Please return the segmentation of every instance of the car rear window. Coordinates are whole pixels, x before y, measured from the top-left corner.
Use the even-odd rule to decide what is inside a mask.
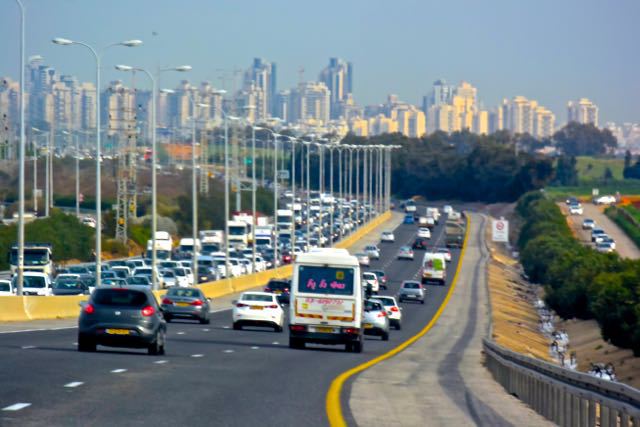
[[[193,289],[171,289],[168,293],[169,296],[185,297],[192,298],[199,298],[201,293],[197,290]]]
[[[412,289],[418,289],[420,288],[420,284],[416,282],[408,282],[403,284],[403,288]]]
[[[378,311],[382,310],[382,304],[376,301],[366,300],[365,303],[365,310],[370,311]]]
[[[99,289],[94,292],[93,299],[94,303],[98,305],[133,307],[142,307],[148,303],[147,295],[143,292],[130,289]]]
[[[384,297],[376,297],[376,300],[380,301],[383,305],[388,306],[394,306],[395,304],[393,299],[392,298]]]
[[[246,301],[270,302],[272,302],[274,298],[270,295],[250,294],[243,294],[241,300]]]
[[[282,290],[280,289],[290,288],[290,283],[286,281],[270,281],[267,286],[271,289]]]
[[[12,289],[10,289],[10,284],[8,283],[0,283],[0,291],[4,292],[8,292]]]

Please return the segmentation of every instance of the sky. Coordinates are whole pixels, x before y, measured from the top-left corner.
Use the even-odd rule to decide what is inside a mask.
[[[164,73],[161,86],[171,88],[184,78],[196,83],[206,80],[223,89],[221,77],[236,68],[245,69],[256,56],[278,64],[278,90],[293,87],[299,80],[299,70],[304,67],[304,80],[315,80],[330,57],[340,57],[354,64],[354,98],[359,105],[383,103],[388,94],[397,94],[401,100],[419,105],[436,79],[442,78],[455,85],[464,79],[478,88],[478,97],[488,109],[503,100],[521,94],[553,110],[559,123],[566,121],[566,102],[585,96],[600,106],[600,122],[640,122],[640,1],[636,0],[334,0],[313,1],[299,0],[22,0],[27,10],[26,56],[39,54],[61,74],[71,74],[86,82],[94,79],[95,65],[88,51],[78,46],[55,46],[49,41],[56,36],[84,41],[98,48],[126,39],[136,38],[145,41],[140,48],[111,48],[103,57],[103,85],[112,79],[130,79],[113,69],[114,64],[126,64],[154,69],[159,66],[193,65],[191,73]],[[0,17],[0,75],[18,79],[19,45],[19,11],[14,1],[4,0]]]

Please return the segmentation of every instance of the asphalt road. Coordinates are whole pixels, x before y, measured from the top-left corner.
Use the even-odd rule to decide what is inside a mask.
[[[52,425],[168,425],[278,426],[293,425],[326,426],[325,396],[331,382],[339,374],[392,348],[416,333],[429,321],[443,300],[450,284],[444,287],[429,286],[427,304],[403,304],[403,330],[392,330],[389,342],[383,342],[377,337],[367,337],[362,354],[345,353],[343,347],[308,346],[306,350],[288,349],[288,332],[276,333],[266,329],[235,331],[231,329],[231,310],[213,313],[211,326],[185,322],[168,324],[167,355],[152,357],[141,351],[100,347],[96,354],[76,352],[76,329],[71,329],[4,334],[0,335],[0,426]],[[382,259],[372,262],[371,268],[384,267],[390,280],[388,294],[396,294],[402,280],[411,279],[417,275],[422,253],[418,251],[415,261],[395,260],[399,246],[412,242],[417,229],[416,225],[400,225],[396,230],[396,243],[382,245]],[[355,424],[347,406],[350,388],[346,387],[342,396],[348,424]],[[432,242],[443,242],[443,220],[433,233]],[[448,281],[452,279],[460,251],[454,250]],[[19,403],[30,404],[17,410],[4,410]]]

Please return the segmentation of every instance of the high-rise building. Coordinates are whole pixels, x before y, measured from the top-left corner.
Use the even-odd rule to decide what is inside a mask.
[[[254,58],[253,62],[250,68],[245,71],[243,88],[245,92],[248,92],[247,96],[257,96],[256,93],[261,92],[262,94],[261,106],[254,114],[259,117],[258,120],[266,119],[268,117],[276,114],[277,104],[276,100],[277,88],[277,72],[276,63],[268,62],[261,58]]]
[[[328,66],[322,70],[319,77],[319,81],[324,83],[330,92],[330,115],[331,119],[336,119],[340,118],[341,108],[341,104],[347,101],[353,92],[353,64],[338,58],[330,58]]]
[[[80,85],[81,95],[81,103],[80,107],[81,113],[81,127],[85,130],[95,129],[96,127],[95,107],[96,97],[96,89],[93,83],[84,82]]]
[[[568,122],[574,121],[583,124],[590,123],[597,127],[598,125],[598,118],[599,110],[596,104],[586,98],[582,98],[577,101],[569,101],[567,107],[567,118]]]
[[[135,120],[136,107],[134,90],[125,86],[121,80],[116,80],[111,82],[101,96],[102,108],[102,123],[105,123],[107,127],[107,135],[110,137],[129,130]]]
[[[453,92],[453,88],[447,84],[444,79],[439,79],[433,83],[433,87],[431,93],[423,97],[423,103],[422,108],[424,113],[428,116],[429,109],[433,106],[438,106],[443,104],[447,104],[451,103],[451,99]]]
[[[278,93],[276,97],[276,103],[275,116],[281,119],[286,123],[291,122],[290,118],[291,116],[290,112],[291,108],[291,90],[283,90]]]
[[[316,122],[322,124],[326,124],[330,118],[330,91],[324,83],[314,82],[307,82],[305,83],[300,83],[297,88],[291,91],[289,115],[288,121],[291,123],[297,123]]]
[[[261,87],[257,86],[254,82],[252,82],[236,95],[236,99],[237,103],[236,108],[245,109],[245,114],[247,119],[250,123],[254,123],[268,119],[267,96]]]
[[[502,109],[504,128],[515,134],[520,134],[527,133],[538,138],[543,138],[551,136],[555,129],[555,117],[552,112],[544,107],[539,105],[537,101],[528,99],[522,96],[517,96],[510,100],[503,100]]]
[[[387,133],[393,133],[398,132],[398,125],[397,121],[382,114],[377,116],[369,119],[369,135],[374,136],[379,135]]]
[[[0,118],[2,118],[11,124],[18,123],[19,119],[19,105],[20,87],[18,82],[14,81],[7,77],[0,77]]]
[[[410,106],[398,108],[396,113],[397,131],[406,136],[415,138],[422,137],[426,132],[426,121],[424,112],[412,105]]]

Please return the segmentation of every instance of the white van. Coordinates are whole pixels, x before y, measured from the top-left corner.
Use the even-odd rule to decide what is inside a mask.
[[[344,249],[320,248],[296,256],[290,299],[289,346],[293,348],[304,348],[305,343],[336,344],[345,344],[347,351],[359,353],[363,350],[363,293],[359,263],[356,257],[352,256]]]
[[[52,296],[52,284],[49,275],[44,273],[25,271],[23,274],[23,295],[28,296],[30,295],[35,296]],[[18,285],[17,279],[19,278],[15,274],[12,279],[12,285],[14,289],[17,289]]]
[[[421,281],[423,285],[429,282],[436,282],[444,286],[446,282],[446,268],[447,270],[445,254],[439,253],[435,253],[427,252],[424,256],[421,269]]]

